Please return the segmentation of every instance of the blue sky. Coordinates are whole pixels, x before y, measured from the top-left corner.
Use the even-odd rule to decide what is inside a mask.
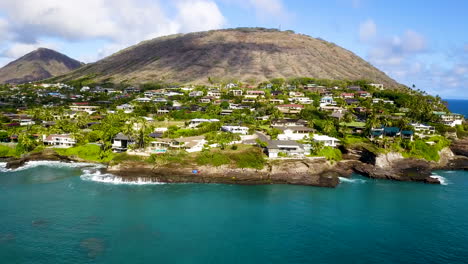
[[[458,0],[436,1],[427,0],[395,1],[371,0],[331,0],[327,1],[311,0],[176,0],[169,1],[146,0],[17,0],[13,1],[0,1],[0,66],[5,64],[38,47],[49,47],[85,62],[92,62],[138,42],[158,36],[176,33],[235,27],[252,26],[287,29],[333,42],[359,55],[398,81],[409,86],[413,84],[433,95],[437,94],[445,98],[468,98],[468,14],[468,1]]]

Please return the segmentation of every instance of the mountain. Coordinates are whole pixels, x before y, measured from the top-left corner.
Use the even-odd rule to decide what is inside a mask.
[[[40,48],[27,54],[1,68],[0,69],[0,83],[8,83],[17,84],[42,80],[58,75],[62,75],[83,65],[82,63],[56,51],[44,48]]]
[[[225,81],[236,80],[247,82],[256,83],[274,78],[307,77],[330,79],[347,79],[351,80],[366,79],[396,87],[398,83],[367,62],[351,52],[327,41],[288,31],[258,28],[239,28],[237,29],[215,30],[210,31],[167,36],[145,41],[125,49],[101,60],[78,69],[56,79],[64,81],[82,78],[90,78],[96,81],[139,83],[158,81],[184,83],[207,83],[208,79]]]

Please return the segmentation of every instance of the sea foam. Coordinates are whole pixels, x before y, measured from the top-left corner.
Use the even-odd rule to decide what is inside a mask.
[[[28,161],[22,166],[18,168],[14,169],[7,169],[6,167],[6,163],[4,162],[0,163],[0,172],[11,172],[22,171],[42,166],[60,168],[83,168],[87,167],[102,168],[104,167],[104,165],[92,163],[71,162],[53,161]]]
[[[340,181],[340,182],[355,183],[363,183],[367,182],[366,180],[362,179],[351,179],[343,177],[339,177]]]
[[[434,173],[431,177],[439,180],[440,184],[443,185],[447,185],[451,183],[444,177],[436,174],[435,175]]]
[[[93,169],[85,169],[84,168],[83,173],[80,177],[82,180],[86,181],[90,181],[103,183],[112,184],[123,185],[121,184],[130,185],[155,185],[166,184],[159,182],[150,180],[143,178],[138,177],[137,180],[129,181],[123,179],[125,178],[108,173],[103,173],[99,170]]]

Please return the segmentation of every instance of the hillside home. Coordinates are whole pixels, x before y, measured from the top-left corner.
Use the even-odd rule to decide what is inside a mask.
[[[221,96],[221,92],[218,90],[211,90],[207,92],[207,96],[216,98],[220,98]]]
[[[362,90],[360,86],[356,85],[352,86],[349,86],[348,89],[354,91],[361,91]]]
[[[382,84],[372,83],[368,85],[375,87],[373,88],[375,88],[379,90],[384,90],[384,85]]]
[[[314,134],[313,136],[313,140],[316,142],[323,144],[324,146],[331,147],[337,147],[339,144],[340,140],[337,139],[333,137],[330,137],[326,135],[320,135]]]
[[[313,102],[313,100],[307,97],[295,97],[288,99],[292,102],[298,103],[301,104],[312,104]]]
[[[194,152],[198,152],[203,150],[204,145],[208,143],[203,136],[195,136],[193,137],[186,137],[174,139],[165,138],[161,139],[157,139],[157,140],[150,143],[149,152],[155,154],[164,153],[171,149],[176,150],[184,150],[190,153]]]
[[[440,117],[442,125],[443,124],[449,126],[454,127],[457,125],[462,125],[464,120],[464,116],[460,114],[440,112],[434,112],[434,114]]]
[[[356,97],[357,96],[361,98],[368,98],[372,97],[371,93],[370,93],[366,91],[357,91],[356,93]]]
[[[234,83],[230,83],[226,85],[227,90],[228,89],[232,89],[238,87],[238,85]]]
[[[284,100],[280,99],[270,99],[269,102],[273,104],[284,104]]]
[[[389,104],[393,105],[394,103],[394,101],[390,100],[386,100],[379,98],[374,98],[373,100],[372,98],[372,103],[374,104],[378,103]]]
[[[247,135],[249,130],[249,128],[248,127],[238,126],[222,126],[221,129],[222,131],[227,132],[238,134]]]
[[[199,99],[199,102],[202,103],[210,103],[212,100],[213,99],[215,98],[207,96],[205,97],[203,97]]]
[[[134,109],[134,106],[129,104],[123,104],[116,107],[117,110],[122,110],[126,113],[132,113]]]
[[[152,102],[152,99],[145,97],[141,97],[143,98],[137,98],[133,100],[140,103],[147,103]]]
[[[122,133],[118,133],[112,140],[112,150],[115,152],[126,152],[128,149],[129,145],[133,144],[134,142],[131,138],[127,136]]]
[[[71,105],[70,108],[72,111],[83,112],[88,112],[86,113],[91,114],[97,111],[99,107],[97,106],[79,105]]]
[[[71,135],[67,134],[52,134],[47,136],[43,134],[43,141],[44,145],[51,146],[55,148],[68,148],[72,147],[76,145],[76,141]]]
[[[169,101],[165,98],[158,97],[160,98],[155,98],[154,97],[153,102],[158,103],[166,103]]]
[[[243,91],[241,90],[231,90],[230,93],[234,96],[241,96],[243,95]]]
[[[423,134],[435,134],[436,130],[435,131],[435,127],[423,124],[417,123],[412,123],[411,125],[414,129],[417,132]]]
[[[344,99],[350,98],[354,98],[354,93],[341,93],[340,97]]]
[[[199,97],[203,96],[203,92],[201,91],[193,91],[189,93],[189,97]]]
[[[304,110],[304,106],[303,105],[295,104],[286,104],[282,105],[278,105],[277,107],[280,112],[285,113],[295,114],[300,113],[303,108]]]
[[[271,126],[274,127],[280,127],[297,126],[303,126],[307,125],[308,122],[306,120],[300,119],[274,119],[273,121],[272,119]]]
[[[393,138],[401,135],[401,132],[399,128],[397,127],[383,127],[381,128],[372,128],[370,132],[370,139],[372,140],[380,138],[378,139],[380,139],[384,137],[391,137]]]
[[[303,144],[297,143],[296,141],[288,140],[273,140],[268,142],[267,151],[268,157],[271,158],[277,158],[282,156],[302,158],[305,156],[305,150]]]
[[[314,130],[310,128],[303,126],[287,126],[285,127],[275,127],[278,129],[282,131],[282,133],[278,135],[278,139],[281,140],[301,140],[311,137],[309,136]]]
[[[191,121],[190,119],[189,126],[187,127],[192,128],[194,128],[203,123],[212,122],[218,122],[221,120],[215,119],[192,119]]]
[[[333,98],[334,97],[328,96],[324,96],[326,97],[322,97],[320,102],[320,106],[335,105],[336,105],[336,103]]]

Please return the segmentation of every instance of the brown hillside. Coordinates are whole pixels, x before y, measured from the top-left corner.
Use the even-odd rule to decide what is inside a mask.
[[[132,83],[141,83],[155,81],[186,83],[207,83],[209,77],[216,80],[237,80],[256,83],[274,78],[307,77],[334,79],[366,79],[382,83],[388,86],[397,86],[398,84],[382,72],[351,52],[326,41],[291,32],[256,28],[243,28],[174,35],[158,38],[143,42],[114,54],[95,63],[90,64],[57,79],[62,80],[70,80],[88,76],[95,76],[96,81],[108,80],[115,83],[125,81]]]
[[[67,73],[74,69],[81,67],[82,63],[50,49],[40,48],[8,64],[0,69],[0,83],[10,83],[17,84],[42,80],[55,76]]]

